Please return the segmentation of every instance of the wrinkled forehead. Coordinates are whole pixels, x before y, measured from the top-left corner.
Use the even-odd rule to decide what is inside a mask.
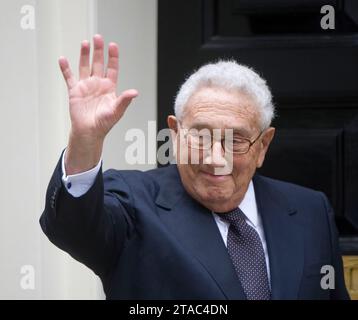
[[[218,129],[229,128],[241,132],[246,135],[249,134],[259,127],[260,117],[255,101],[247,94],[243,92],[218,88],[202,88],[192,95],[185,106],[182,121],[182,123],[189,127],[201,129],[201,128]]]

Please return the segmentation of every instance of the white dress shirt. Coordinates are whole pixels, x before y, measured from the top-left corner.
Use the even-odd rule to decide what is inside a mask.
[[[88,171],[81,173],[67,176],[66,173],[64,161],[65,157],[66,150],[65,150],[62,157],[62,181],[68,192],[74,197],[79,197],[83,195],[90,189],[93,184],[98,173],[101,167],[102,160],[100,160],[98,164],[93,168]]]
[[[250,181],[248,189],[239,207],[244,214],[245,214],[246,222],[257,231],[262,243],[265,256],[268,277],[270,282],[270,273],[268,252],[261,218],[258,213],[253,182]],[[68,192],[74,197],[79,197],[86,193],[91,187],[101,167],[101,159],[95,167],[88,171],[81,173],[67,176],[66,174],[64,162],[65,155],[65,151],[62,158],[62,170],[63,174],[62,179],[64,185]],[[216,213],[212,213],[226,247],[227,245],[227,238],[229,227],[229,223],[221,218]]]

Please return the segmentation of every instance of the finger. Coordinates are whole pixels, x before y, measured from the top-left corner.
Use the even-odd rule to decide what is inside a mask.
[[[130,89],[123,92],[117,99],[115,103],[115,107],[116,111],[117,119],[120,119],[123,115],[129,105],[134,98],[138,96],[138,91],[134,89]]]
[[[60,57],[59,60],[59,65],[66,83],[69,90],[75,86],[76,82],[76,81],[73,75],[68,62],[66,58],[64,57]]]
[[[94,47],[92,65],[92,71],[91,75],[101,77],[103,77],[104,67],[104,54],[103,56],[104,44],[103,39],[101,35],[96,35],[93,37]]]
[[[115,83],[117,82],[118,72],[118,56],[119,56],[118,52],[118,48],[117,44],[113,43],[109,43],[108,50],[108,62],[106,74],[106,77]]]
[[[89,57],[90,55],[90,43],[86,40],[84,40],[81,45],[80,59],[79,66],[79,78],[82,79],[88,78],[90,75]]]

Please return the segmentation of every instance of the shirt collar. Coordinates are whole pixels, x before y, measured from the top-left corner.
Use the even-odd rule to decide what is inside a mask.
[[[240,204],[239,207],[246,217],[256,228],[259,223],[258,211],[257,208],[255,194],[254,188],[252,180],[251,180],[249,184],[248,188],[243,199]]]

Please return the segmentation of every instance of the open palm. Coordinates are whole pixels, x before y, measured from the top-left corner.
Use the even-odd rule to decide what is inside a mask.
[[[109,131],[122,116],[133,98],[138,94],[136,90],[126,90],[117,97],[116,88],[118,72],[118,46],[114,43],[110,43],[108,47],[108,63],[106,73],[104,69],[104,44],[101,35],[96,35],[93,40],[94,46],[92,68],[90,68],[89,60],[90,52],[90,45],[88,41],[82,41],[79,68],[79,80],[75,79],[66,58],[62,57],[59,60],[60,67],[66,82],[68,88],[71,125],[72,134],[76,135],[91,136],[95,138],[104,138]]]

